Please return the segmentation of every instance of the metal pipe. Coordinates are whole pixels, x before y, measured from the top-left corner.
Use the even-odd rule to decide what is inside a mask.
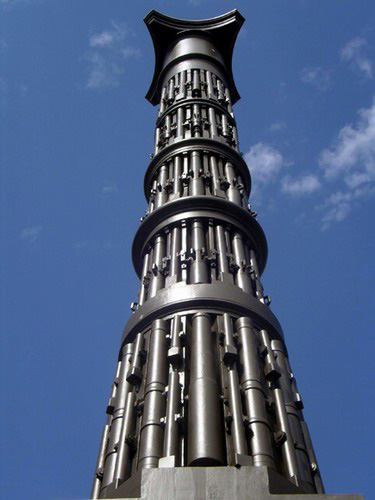
[[[181,386],[179,382],[179,369],[182,363],[182,352],[180,338],[182,328],[180,316],[176,315],[173,319],[171,342],[171,346],[168,352],[168,359],[170,366],[168,384],[166,418],[166,422],[164,434],[164,439],[163,456],[175,456],[174,466],[179,466],[180,462],[181,442],[178,422],[181,400]]]
[[[175,88],[174,81],[174,77],[173,77],[169,80],[168,85],[168,94],[167,98],[168,100],[168,104],[171,105],[173,103],[175,95]]]
[[[211,317],[205,313],[198,313],[193,316],[192,321],[190,365],[189,403],[188,416],[188,466],[206,466],[225,465],[223,437],[223,427],[220,403],[220,393],[217,378],[217,368],[215,362],[213,335],[211,331]]]
[[[254,250],[250,249],[250,261],[251,273],[251,277],[253,280],[254,285],[255,289],[255,296],[262,302],[264,302],[264,294],[263,287],[260,281],[260,277],[259,272],[256,256]]]
[[[245,292],[251,294],[252,294],[252,288],[250,278],[247,272],[246,267],[247,264],[242,235],[240,232],[236,231],[233,236],[232,243],[234,258],[235,262],[238,267],[238,269],[235,275],[235,284]]]
[[[208,115],[210,130],[210,135],[211,139],[217,140],[218,136],[217,126],[216,117],[216,113],[214,109],[215,108],[209,107],[208,110]]]
[[[232,413],[231,436],[232,434],[234,453],[237,454],[247,455],[248,451],[246,441],[241,400],[241,396],[239,388],[239,383],[236,365],[238,355],[236,347],[233,340],[233,326],[232,319],[228,313],[223,313],[224,335],[225,343],[224,348],[225,352],[224,357],[224,361],[228,369],[228,381],[229,405]]]
[[[216,97],[214,91],[212,79],[211,72],[207,70],[206,73],[207,92],[207,95],[208,99],[216,100]]]
[[[286,413],[288,418],[291,435],[291,439],[294,445],[298,468],[299,471],[298,476],[304,481],[314,487],[310,462],[307,451],[304,445],[304,440],[299,413],[296,408],[293,394],[290,382],[290,374],[287,366],[285,353],[282,342],[275,340],[271,340],[271,347],[275,354],[276,361],[281,375],[278,380],[278,384],[283,395]]]
[[[193,151],[190,156],[190,164],[192,175],[192,179],[190,184],[191,188],[191,192],[189,193],[191,196],[195,196],[204,195],[204,189],[203,180],[201,176],[202,170],[201,155],[200,151]]]
[[[119,442],[124,416],[126,401],[128,394],[132,389],[131,383],[130,385],[126,379],[126,376],[131,364],[131,358],[133,349],[132,344],[126,344],[123,348],[120,372],[117,378],[117,388],[115,397],[113,403],[113,415],[110,430],[103,477],[101,488],[102,489],[107,486],[113,481],[117,456],[117,447]]]
[[[139,468],[154,468],[158,467],[158,462],[163,453],[163,424],[161,420],[165,415],[165,396],[163,395],[167,382],[167,365],[166,361],[167,347],[167,323],[163,320],[156,320],[152,323],[147,374],[144,397],[144,405],[140,435],[140,447],[138,465]]]
[[[249,427],[251,432],[250,443],[254,466],[267,466],[275,469],[275,464],[272,446],[271,435],[271,431],[267,415],[265,396],[265,391],[262,382],[260,367],[260,360],[258,354],[258,339],[253,329],[251,319],[246,317],[241,317],[236,321],[235,326],[242,348],[240,353],[243,370],[241,380],[241,384],[244,395]]]
[[[227,180],[228,178],[229,186],[226,192],[229,200],[230,201],[237,204],[237,205],[241,205],[241,196],[239,191],[236,185],[236,178],[234,168],[231,162],[226,162],[225,167],[225,173]]]
[[[202,221],[199,219],[194,219],[192,223],[191,231],[192,237],[192,246],[193,254],[191,259],[190,270],[190,283],[208,283],[208,277],[207,264],[205,259],[206,253],[206,247],[204,227]]]
[[[166,96],[167,92],[167,86],[164,86],[162,90],[160,105],[159,116],[165,111]]]
[[[154,243],[154,249],[152,267],[151,281],[148,295],[150,299],[156,295],[157,291],[164,287],[165,278],[162,272],[163,259],[165,256],[165,236],[161,234],[157,234],[155,238]]]
[[[169,114],[167,114],[165,118],[165,130],[164,137],[166,141],[167,145],[171,136],[171,115]]]
[[[184,137],[184,109],[181,105],[177,110],[177,128],[176,139],[178,140],[182,140]]]
[[[181,186],[182,164],[182,160],[181,156],[177,155],[174,159],[173,172],[173,194],[176,198],[177,197],[181,196]]]
[[[202,133],[202,123],[200,111],[200,107],[198,104],[194,104],[192,112],[193,112],[192,119],[192,131],[193,137],[201,137]]]
[[[181,249],[181,228],[177,226],[172,229],[171,250],[170,273],[171,278],[173,276],[179,277],[178,276],[180,268],[179,263],[179,256]]]
[[[143,261],[143,265],[141,279],[141,285],[138,298],[138,304],[141,305],[146,301],[147,296],[147,292],[149,285],[150,278],[148,274],[149,265],[150,257],[150,252],[148,251],[145,255]]]
[[[163,164],[160,168],[158,174],[158,179],[157,192],[155,202],[155,209],[156,209],[163,205],[167,202],[168,198],[168,194],[165,188],[168,177],[169,171],[167,164]]]
[[[224,87],[224,86],[220,79],[218,77],[217,80],[217,88],[218,98],[219,102],[225,102]]]
[[[220,182],[220,177],[218,169],[217,160],[215,156],[211,154],[210,159],[210,172],[212,177],[213,193],[215,195],[216,195],[222,191],[221,189]]]
[[[98,499],[100,493],[102,478],[102,471],[104,466],[109,432],[110,425],[108,421],[103,430],[100,445],[97,462],[96,464],[94,480],[92,490],[90,496],[91,499],[94,500]]]
[[[135,414],[135,406],[136,396],[134,392],[130,392],[127,397],[123,422],[118,448],[117,458],[114,476],[115,487],[119,486],[119,483],[129,478],[131,474],[131,456],[133,452],[133,438]]]
[[[233,118],[233,114],[231,102],[230,93],[228,88],[225,88],[225,98],[227,106],[227,110],[231,115]]]
[[[223,281],[222,273],[229,273],[229,269],[226,244],[224,229],[222,225],[218,224],[215,228],[217,248],[218,254],[218,269],[219,275]]]
[[[180,88],[179,92],[181,96],[182,99],[185,99],[186,95],[186,71],[184,70],[180,72]]]
[[[313,473],[313,478],[315,486],[316,492],[319,494],[324,494],[325,492],[317,461],[316,457],[309,432],[308,427],[305,421],[301,421],[302,430],[306,447],[309,457]]]
[[[192,91],[192,96],[195,97],[200,97],[201,95],[200,76],[200,74],[199,70],[193,70],[193,74]]]

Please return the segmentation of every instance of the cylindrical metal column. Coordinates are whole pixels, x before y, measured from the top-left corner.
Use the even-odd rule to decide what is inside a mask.
[[[223,426],[220,405],[220,392],[218,384],[217,373],[213,343],[213,335],[211,331],[211,319],[209,315],[204,313],[198,313],[192,317],[192,327],[190,343],[190,374],[189,397],[187,448],[188,456],[188,465],[193,466],[225,465],[223,441]]]

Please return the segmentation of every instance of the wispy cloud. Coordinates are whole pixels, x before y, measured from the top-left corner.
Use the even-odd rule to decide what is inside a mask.
[[[128,44],[127,39],[132,33],[125,23],[121,23],[111,22],[111,29],[96,33],[90,36],[89,41],[89,49],[85,57],[89,63],[89,76],[86,84],[86,88],[91,89],[98,89],[113,88],[119,86],[121,76],[125,71],[127,60],[141,57],[141,50]]]
[[[340,130],[331,147],[323,150],[320,155],[319,162],[325,178],[329,182],[344,182],[345,190],[341,189],[331,195],[320,208],[324,208],[327,212],[322,219],[322,229],[327,229],[331,223],[343,221],[351,211],[354,205],[358,205],[362,201],[375,195],[375,100],[371,107],[358,111],[358,120],[355,125],[351,124],[346,125]]]
[[[365,199],[369,199],[375,195],[375,186],[368,185],[359,187],[351,191],[338,191],[333,193],[326,199],[324,203],[316,207],[317,210],[323,211],[323,215],[321,221],[321,229],[326,230],[334,223],[343,222],[347,217],[356,205],[360,205]]]
[[[330,71],[326,70],[321,67],[309,67],[302,69],[300,77],[302,82],[306,84],[309,84],[321,91],[326,91],[329,87],[331,82],[330,75]]]
[[[107,197],[118,194],[119,190],[117,184],[113,182],[109,181],[105,182],[102,188],[101,193],[102,196],[107,198]]]
[[[279,132],[286,129],[286,123],[283,121],[276,121],[271,124],[269,128],[271,132]]]
[[[331,147],[323,150],[319,158],[319,162],[324,172],[324,176],[329,180],[331,179],[342,178],[348,187],[353,189],[362,184],[375,181],[375,100],[373,104],[370,108],[358,110],[359,119],[355,125],[351,124],[345,125],[339,132]]]
[[[39,4],[43,2],[43,0],[0,0],[0,7],[1,7],[5,10],[10,10],[14,7],[21,4]]]
[[[361,37],[356,37],[351,40],[342,48],[340,56],[342,61],[348,62],[352,68],[358,71],[367,79],[373,79],[373,64],[371,60],[366,56],[365,52],[367,43],[365,39]]]
[[[40,236],[42,231],[42,227],[39,225],[35,226],[31,227],[25,228],[21,231],[20,238],[26,242],[31,245],[34,245],[37,241]]]
[[[286,176],[282,179],[281,184],[281,188],[282,192],[288,195],[293,196],[299,196],[312,193],[320,189],[321,185],[317,175],[307,174],[296,178],[290,176]]]
[[[284,159],[281,153],[270,145],[265,143],[259,142],[250,148],[250,150],[243,156],[249,168],[254,184],[263,185],[275,181],[282,167],[288,163]]]

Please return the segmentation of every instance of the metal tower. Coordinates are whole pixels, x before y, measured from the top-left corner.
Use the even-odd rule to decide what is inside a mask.
[[[269,298],[264,295],[261,280],[267,257],[267,241],[248,204],[251,187],[250,172],[240,153],[232,106],[239,98],[232,74],[232,51],[244,18],[235,10],[219,17],[198,21],[175,20],[153,11],[144,18],[153,40],[156,60],[153,79],[146,97],[153,105],[160,104],[155,133],[155,150],[145,176],[144,187],[148,210],[135,236],[133,247],[133,263],[141,282],[138,303],[132,305],[133,313],[124,330],[115,378],[107,409],[108,416],[100,447],[91,498],[140,498],[144,499],[185,498],[210,498],[261,499],[284,493],[283,498],[296,498],[305,493],[326,498],[312,444],[302,412],[303,405],[289,362],[282,329],[269,307]]]

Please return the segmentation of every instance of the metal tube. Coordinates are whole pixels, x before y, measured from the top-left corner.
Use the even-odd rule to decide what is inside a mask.
[[[101,488],[108,486],[113,481],[117,456],[117,448],[119,441],[121,432],[121,428],[123,424],[125,406],[128,394],[132,389],[132,385],[125,379],[130,366],[133,348],[131,344],[127,344],[123,348],[120,373],[117,379],[117,388],[115,398],[113,402],[113,416],[110,431],[103,478]]]
[[[92,490],[90,496],[91,499],[94,500],[98,499],[99,497],[101,486],[101,473],[104,466],[109,432],[110,425],[107,423],[104,428],[102,434],[99,451],[97,462],[96,464],[94,480]]]
[[[221,273],[229,273],[229,269],[226,244],[225,238],[224,229],[222,225],[216,225],[215,231],[216,235],[216,239],[218,255],[218,265],[219,277]]]
[[[212,177],[213,193],[213,194],[217,196],[218,194],[222,192],[220,184],[220,177],[216,158],[213,154],[210,157],[210,172]]]
[[[136,396],[134,392],[130,392],[127,398],[123,422],[118,448],[117,458],[114,476],[114,480],[116,488],[120,482],[129,478],[131,473],[131,466],[132,442],[134,429],[135,411],[134,412]]]
[[[186,95],[186,72],[184,69],[180,74],[180,88],[179,92],[181,96],[182,99],[185,99]]]
[[[189,393],[188,426],[188,466],[212,466],[225,464],[223,437],[223,428],[220,404],[220,393],[217,378],[217,369],[215,363],[213,336],[211,330],[211,317],[205,313],[198,313],[192,317],[191,347],[190,362],[191,363]]]
[[[167,323],[163,320],[155,320],[152,324],[146,384],[145,386],[144,405],[140,435],[140,447],[138,465],[139,468],[154,468],[158,466],[158,462],[163,453],[163,424],[161,420],[165,415],[165,398],[163,394],[167,383],[167,365],[166,361],[167,347]]]
[[[167,90],[167,86],[164,86],[162,90],[160,105],[159,116],[163,113],[165,109],[165,105]]]
[[[170,366],[168,384],[166,418],[166,422],[164,434],[164,441],[163,456],[175,456],[174,466],[180,465],[181,442],[178,422],[181,399],[181,386],[179,382],[179,369],[182,363],[182,352],[180,339],[180,335],[182,330],[181,319],[177,314],[173,320],[171,346],[168,352],[168,359]]]
[[[176,198],[177,197],[181,196],[181,186],[182,164],[182,159],[179,155],[174,158],[173,173],[173,194]]]
[[[225,102],[224,87],[224,86],[220,79],[218,77],[217,80],[217,88],[218,98],[219,102]]]
[[[204,195],[204,189],[203,180],[201,176],[202,171],[201,154],[199,151],[193,151],[190,156],[190,166],[192,174],[192,179],[190,184],[191,186],[191,192],[189,193],[191,196],[195,196]]]
[[[170,274],[171,277],[174,276],[178,277],[179,272],[180,268],[179,263],[179,256],[181,249],[181,227],[174,227],[172,231],[171,250]]]
[[[147,292],[149,285],[150,278],[148,274],[149,265],[150,257],[150,252],[147,252],[144,257],[143,264],[141,280],[141,285],[139,293],[138,300],[139,305],[142,305],[146,300],[147,296]]]
[[[193,74],[192,91],[192,96],[195,97],[200,97],[201,95],[200,78],[200,74],[199,70],[193,70]]]
[[[315,486],[316,492],[319,494],[324,494],[325,492],[317,461],[309,432],[308,427],[305,421],[301,421],[302,430],[306,447],[309,457],[313,473],[313,478]]]
[[[290,379],[290,374],[287,366],[285,353],[282,342],[275,340],[271,340],[271,347],[275,354],[276,361],[281,375],[278,380],[278,384],[282,392],[285,406],[285,410],[288,418],[291,436],[290,437],[293,443],[299,472],[298,475],[302,480],[314,487],[310,462],[307,451],[304,445],[304,440],[299,413],[295,405],[294,396],[291,388]]]
[[[155,296],[158,290],[164,287],[165,279],[162,270],[163,259],[165,256],[165,238],[163,234],[159,234],[155,237],[154,244],[154,248],[152,268],[151,281],[148,295],[150,299]]]
[[[263,287],[260,281],[260,277],[259,272],[256,256],[254,250],[250,249],[250,258],[251,276],[253,280],[255,289],[255,294],[258,299],[262,302],[264,302],[264,294]]]
[[[174,77],[173,77],[169,80],[168,87],[168,97],[167,95],[168,103],[169,105],[173,103],[175,94],[175,92]]]
[[[265,394],[260,371],[260,360],[258,354],[258,340],[252,326],[251,318],[241,317],[236,322],[235,326],[242,348],[240,353],[243,370],[241,382],[251,434],[250,443],[254,465],[275,468],[271,437],[271,431],[267,416]]]
[[[226,88],[225,91],[225,97],[227,106],[227,110],[231,115],[233,117],[232,105],[231,104],[230,93],[228,88]]]
[[[246,270],[246,257],[245,253],[243,240],[242,236],[240,232],[236,231],[233,236],[232,243],[234,258],[235,262],[238,267],[238,269],[235,275],[235,281],[236,285],[240,287],[243,291],[247,293],[252,294],[252,288],[250,278]]]
[[[169,140],[171,136],[171,115],[169,114],[167,114],[165,118],[165,132],[164,136],[167,144],[166,145],[169,143]]]
[[[229,186],[226,192],[229,200],[230,201],[237,204],[237,205],[241,205],[241,196],[239,191],[237,187],[236,186],[236,180],[234,168],[232,164],[233,163],[227,162],[225,165],[225,174],[227,178],[230,185]]]
[[[200,111],[200,107],[198,104],[194,104],[193,106],[192,127],[192,131],[193,137],[201,137],[202,133],[202,124]]]
[[[207,92],[207,95],[208,99],[216,100],[216,97],[214,91],[212,79],[211,72],[207,70],[206,73]]]
[[[207,264],[205,260],[206,250],[205,235],[203,223],[200,219],[194,219],[192,223],[191,231],[192,237],[192,247],[193,253],[191,262],[190,267],[190,283],[208,283],[208,275]]]
[[[225,344],[224,348],[225,352],[224,357],[224,361],[228,368],[228,380],[229,404],[232,414],[231,434],[233,439],[234,454],[248,455],[248,451],[246,442],[240,391],[239,388],[239,383],[236,365],[236,361],[238,356],[237,350],[233,341],[233,326],[232,319],[229,314],[225,313],[223,315],[224,332]]]
[[[214,108],[210,107],[208,109],[208,116],[210,128],[210,135],[211,139],[213,139],[217,140],[218,136],[216,118],[216,114]]]
[[[177,110],[177,128],[176,139],[178,140],[182,140],[184,137],[184,109],[181,105]]]
[[[160,168],[158,174],[158,181],[156,198],[155,203],[155,209],[156,209],[163,205],[167,202],[168,198],[168,194],[165,188],[168,177],[169,171],[167,164],[163,164]]]

